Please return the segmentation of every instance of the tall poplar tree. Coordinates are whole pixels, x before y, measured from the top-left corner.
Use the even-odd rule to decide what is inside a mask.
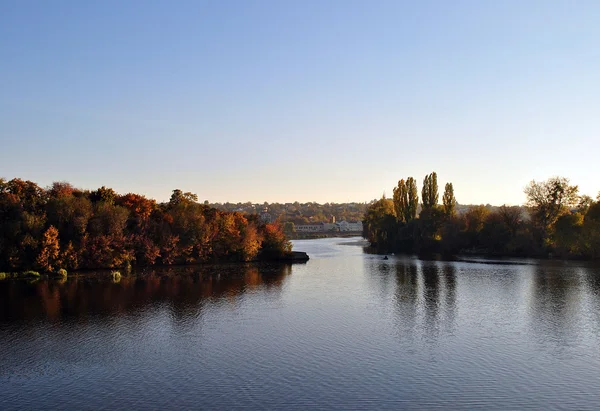
[[[407,221],[408,195],[406,184],[403,178],[398,182],[398,186],[393,189],[393,201],[397,219],[398,221],[405,222]]]
[[[432,208],[436,206],[439,198],[437,180],[437,175],[434,171],[430,174],[425,176],[423,183],[422,194],[422,200],[424,209]]]
[[[419,200],[418,196],[418,192],[416,180],[412,177],[408,177],[406,184],[407,193],[408,199],[406,220],[407,222],[416,218],[417,211]]]
[[[423,183],[421,193],[422,203],[423,209],[429,208],[429,175],[426,175],[423,180]]]
[[[443,204],[444,212],[447,216],[451,216],[455,214],[456,210],[456,200],[454,194],[453,187],[452,183],[447,183],[445,186],[445,190],[443,196]]]

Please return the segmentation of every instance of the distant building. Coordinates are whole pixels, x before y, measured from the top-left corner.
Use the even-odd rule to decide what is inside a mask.
[[[339,229],[335,223],[324,223],[324,231],[330,232],[331,231],[339,231]]]
[[[348,222],[344,220],[335,224],[341,232],[356,231],[361,231],[362,233],[363,227],[362,221]]]
[[[363,228],[362,221],[354,221],[350,222],[344,221],[333,223],[322,223],[296,224],[295,229],[296,232],[328,232],[332,231],[347,232],[362,232]]]
[[[259,219],[262,223],[271,223],[274,221],[274,217],[269,213],[267,208],[265,207],[262,213],[260,214]]]
[[[348,223],[349,231],[358,231],[362,232],[363,230],[363,226],[362,221],[352,221]]]
[[[296,232],[321,232],[325,231],[325,224],[321,222],[319,223],[301,224],[295,225],[295,228]]]

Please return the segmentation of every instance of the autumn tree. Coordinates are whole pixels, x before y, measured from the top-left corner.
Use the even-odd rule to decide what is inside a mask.
[[[47,192],[36,184],[28,180],[25,181],[21,179],[16,178],[6,182],[5,180],[0,186],[0,194],[9,194],[14,196],[20,203],[23,210],[28,212],[35,213],[42,212],[47,202],[48,197]]]
[[[147,220],[156,206],[156,201],[147,199],[145,196],[132,193],[129,193],[125,195],[120,197],[117,201],[118,205],[124,206],[126,208],[134,215],[139,218],[143,220]]]
[[[148,199],[145,196],[132,193],[127,194],[119,197],[116,201],[117,204],[129,210],[128,226],[131,231],[140,234],[144,232],[148,225],[151,214],[156,208],[156,201]]]
[[[93,216],[90,220],[88,226],[89,230],[92,235],[110,235],[108,236],[122,235],[125,229],[127,221],[130,212],[124,207],[101,202],[95,205]]]
[[[368,207],[363,220],[363,236],[370,241],[372,245],[377,246],[381,249],[389,249],[393,242],[392,237],[397,228],[396,219],[393,201],[383,197],[379,200],[374,202]]]
[[[135,264],[141,266],[152,266],[160,256],[160,248],[149,236],[138,234],[133,234],[130,238],[134,255]]]
[[[50,226],[43,235],[39,254],[36,260],[37,265],[44,271],[51,272],[59,268],[60,262],[59,258],[60,252],[60,247],[58,238],[59,234],[58,230],[54,226]]]
[[[503,205],[499,208],[498,212],[504,223],[509,230],[511,234],[511,236],[515,236],[522,222],[522,209],[518,206],[513,206]]]
[[[62,195],[57,197],[50,199],[46,208],[47,211],[48,223],[56,227],[60,233],[62,242],[74,241],[72,242],[79,242],[87,230],[88,223],[93,214],[92,204],[86,197],[76,197],[72,195]]]
[[[261,256],[268,258],[282,256],[286,253],[290,252],[292,247],[290,242],[287,240],[282,227],[279,223],[269,223],[262,226],[261,235],[263,239],[261,247]]]
[[[576,207],[578,212],[579,212],[583,215],[585,215],[590,206],[594,203],[594,201],[590,196],[586,195],[581,195],[579,198],[578,203]]]
[[[66,182],[54,182],[47,191],[50,198],[55,198],[68,197],[73,195],[76,190],[70,183]]]
[[[543,182],[531,181],[524,191],[527,197],[526,205],[531,209],[533,219],[536,224],[542,231],[544,238],[548,237],[551,229],[560,216],[568,212],[571,207],[576,207],[578,200],[578,186],[571,186],[568,179],[561,177],[553,177]]]
[[[175,189],[172,193],[169,203],[171,205],[175,205],[179,204],[183,202],[184,203],[197,202],[199,197],[195,194],[190,192],[183,192],[179,189]]]
[[[90,199],[93,203],[100,202],[104,202],[108,204],[113,204],[117,198],[117,194],[112,188],[108,188],[103,186],[90,193]]]
[[[483,205],[476,206],[472,206],[465,214],[466,224],[466,230],[470,232],[477,233],[481,231],[486,219],[490,212],[488,208]]]
[[[243,261],[249,261],[254,260],[257,256],[261,248],[262,238],[257,229],[256,224],[248,223],[242,227],[241,232],[241,257]],[[286,240],[282,240],[285,242]],[[292,248],[286,247],[290,249]]]
[[[69,270],[74,269],[78,269],[80,266],[80,259],[78,251],[76,250],[71,241],[69,241],[66,247],[63,247],[60,254],[60,260],[62,264],[62,268],[65,268]]]
[[[39,250],[39,244],[46,225],[46,215],[47,193],[35,183],[18,179],[7,181],[1,178],[0,183],[0,269],[30,269],[35,263]]]

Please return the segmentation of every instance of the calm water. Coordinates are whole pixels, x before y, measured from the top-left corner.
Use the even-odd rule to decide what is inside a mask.
[[[311,254],[308,264],[291,266],[236,265],[149,271],[113,283],[108,274],[71,276],[66,282],[0,282],[0,409],[302,409],[310,408],[367,409],[598,409],[600,405],[600,269],[579,264],[505,265],[426,261],[394,256],[384,261],[381,256],[365,254],[355,238],[295,241],[295,248]]]

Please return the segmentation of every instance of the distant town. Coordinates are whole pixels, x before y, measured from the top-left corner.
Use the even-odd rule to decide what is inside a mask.
[[[243,203],[213,203],[205,202],[205,204],[223,211],[238,212],[249,214],[259,214],[263,222],[271,222],[278,221],[284,226],[284,230],[288,233],[307,233],[354,232],[358,233],[363,231],[363,219],[368,207],[377,200],[372,200],[371,202],[329,203],[321,204],[314,202],[301,203],[297,202],[291,203],[253,203],[249,202]],[[472,206],[457,204],[456,209],[458,214],[466,213]],[[489,204],[484,206],[491,212],[497,211],[498,207]]]
[[[353,232],[362,233],[363,227],[362,221],[354,221],[348,222],[346,221],[336,222],[334,218],[332,223],[325,223],[321,222],[308,224],[302,224],[296,225],[292,223],[284,223],[284,231],[304,233],[323,232]],[[286,225],[286,224],[291,224],[294,226]]]
[[[205,204],[223,211],[235,212],[239,212],[247,214],[257,214],[261,215],[261,219],[266,222],[278,221],[283,224],[290,223],[294,224],[296,231],[322,229],[325,231],[334,229],[345,230],[347,226],[345,222],[351,223],[361,221],[370,203],[329,203],[321,204],[314,202],[301,203],[297,202],[291,203],[211,203],[205,202]],[[297,228],[301,226],[310,226],[313,228]],[[316,223],[324,223],[324,226],[317,226]],[[334,227],[330,224],[338,224]],[[355,228],[358,226],[350,226]]]

